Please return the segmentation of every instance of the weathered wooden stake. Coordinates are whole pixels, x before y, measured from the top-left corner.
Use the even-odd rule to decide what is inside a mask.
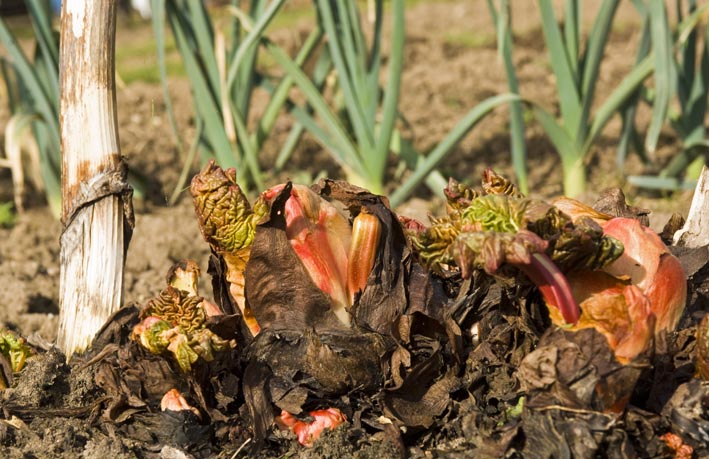
[[[131,189],[127,183],[125,165],[120,154],[117,126],[114,63],[116,0],[65,0],[62,6],[60,64],[60,123],[62,154],[62,220],[64,228],[61,238],[60,261],[60,322],[57,343],[67,356],[84,351],[107,318],[121,306],[123,293],[123,272],[126,253],[133,225]]]
[[[684,227],[675,233],[673,239],[673,244],[693,248],[709,245],[709,168],[704,166],[701,172],[687,218]]]

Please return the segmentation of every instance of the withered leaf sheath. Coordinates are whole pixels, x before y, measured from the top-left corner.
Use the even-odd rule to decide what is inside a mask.
[[[352,308],[353,321],[363,327],[385,334],[390,333],[392,325],[405,309],[407,302],[408,275],[411,265],[410,254],[405,234],[399,220],[391,210],[386,199],[368,191],[345,182],[325,179],[312,188],[326,199],[340,201],[354,216],[365,212],[377,218],[381,225],[381,233],[378,239],[378,246],[366,285]]]
[[[301,188],[292,193],[294,187],[290,182],[274,190],[268,200],[270,205],[269,214],[259,223],[245,275],[247,288],[246,295],[262,330],[248,346],[249,363],[244,373],[244,396],[253,419],[256,442],[262,440],[273,421],[273,404],[282,409],[292,411],[293,405],[304,410],[306,401],[294,399],[281,391],[273,391],[277,387],[296,387],[311,400],[341,395],[356,390],[371,391],[380,389],[385,381],[386,357],[395,344],[390,337],[394,319],[406,306],[402,254],[406,249],[406,242],[398,223],[373,195],[339,182],[326,181],[321,186],[309,188],[318,199]],[[314,210],[324,203],[315,204],[310,198],[341,202],[352,214],[363,216],[354,225],[362,224],[362,246],[369,246],[370,236],[379,232],[366,229],[377,220],[382,224],[381,235],[377,237],[379,250],[375,248],[371,277],[356,270],[356,278],[369,281],[348,312],[352,325],[347,325],[335,315],[331,298],[317,278],[309,273],[301,257],[315,255],[315,240],[327,243],[326,239],[305,240],[297,241],[302,247],[294,247],[292,243],[304,228],[323,230],[309,218],[305,226],[298,227],[294,218],[321,215]],[[368,255],[362,263],[369,266]],[[352,231],[345,217],[348,233]],[[349,235],[356,240],[359,235]]]

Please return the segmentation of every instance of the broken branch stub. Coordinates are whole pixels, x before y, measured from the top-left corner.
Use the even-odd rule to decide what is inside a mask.
[[[132,209],[132,191],[127,182],[125,165],[120,154],[117,129],[114,58],[116,1],[74,0],[63,4],[61,26],[60,75],[60,124],[62,155],[62,220],[64,228],[61,238],[60,265],[60,322],[57,343],[67,356],[84,351],[107,318],[121,306],[123,295],[123,271],[126,253],[133,226]]]

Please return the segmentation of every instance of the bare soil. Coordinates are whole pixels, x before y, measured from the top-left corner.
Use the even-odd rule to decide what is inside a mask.
[[[420,151],[427,151],[440,141],[466,112],[485,97],[508,91],[503,68],[496,49],[495,36],[484,0],[418,2],[407,10],[407,40],[401,106],[406,122],[402,129]],[[162,288],[166,270],[177,260],[187,258],[197,260],[205,273],[210,250],[200,235],[189,194],[184,191],[176,206],[165,205],[176,183],[182,163],[175,148],[159,85],[136,83],[118,90],[118,109],[121,149],[130,167],[150,180],[147,194],[136,202],[136,226],[127,257],[125,303],[142,304]],[[54,219],[40,197],[32,196],[29,207],[13,227],[0,230],[0,327],[9,327],[36,343],[55,341],[58,321],[59,237],[62,225]],[[95,428],[86,422],[88,415],[69,421],[35,417],[26,427],[0,427],[0,454],[4,457],[185,457],[178,449],[136,453],[130,440],[121,441],[112,427]],[[440,168],[443,173],[475,185],[486,166],[512,177],[506,109],[498,109],[461,142]],[[545,52],[536,2],[514,2],[515,60],[522,94],[556,109],[555,86]],[[631,204],[652,209],[651,226],[659,230],[672,210],[686,215],[692,193],[665,194],[645,192],[624,186],[622,175],[615,167],[615,146],[621,120],[611,122],[589,158],[589,191],[584,200],[591,201],[602,188],[622,185]],[[630,69],[639,35],[638,18],[629,1],[622,3],[599,78],[597,101],[602,101]],[[38,408],[46,403],[77,407],[93,395],[83,393],[88,375],[72,372],[70,377],[62,360],[50,352],[37,364],[46,367],[44,373],[59,379],[54,383],[28,381],[25,390],[36,390]],[[527,129],[531,194],[547,197],[561,194],[561,172],[558,158],[539,127],[531,123]],[[359,442],[359,453],[353,445],[356,434],[337,431],[315,449],[280,451],[290,457],[382,457],[379,443]],[[312,139],[305,138],[286,174],[268,179],[272,185],[303,170],[314,175],[322,170],[339,179],[339,168]],[[175,79],[170,86],[183,139],[189,141],[194,134],[193,108],[187,81]],[[423,188],[397,211],[424,220],[429,212],[436,214],[441,203]],[[129,30],[119,30],[117,46],[151,36],[150,25],[132,25]],[[661,137],[660,164],[671,156],[679,146],[670,130]],[[0,171],[0,202],[12,200],[11,180],[7,171]],[[406,452],[415,457],[445,456],[445,452],[424,453],[425,440]],[[276,34],[280,41],[296,40],[305,23]],[[588,28],[599,2],[585,2],[584,23]],[[240,445],[235,443],[222,451],[208,451],[207,456],[230,457]],[[625,173],[644,171],[637,158],[629,159]],[[273,153],[266,152],[263,166],[268,170]],[[277,135],[270,145],[273,151],[284,135]],[[210,292],[205,275],[203,292]],[[7,121],[7,113],[2,111],[0,120]],[[53,399],[43,401],[41,393]]]

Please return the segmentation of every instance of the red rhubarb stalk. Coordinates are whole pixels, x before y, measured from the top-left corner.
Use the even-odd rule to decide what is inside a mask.
[[[567,324],[576,324],[580,316],[580,309],[572,294],[571,289],[565,276],[546,254],[542,253],[532,253],[530,259],[530,263],[526,264],[520,263],[513,263],[521,270],[538,286],[547,304],[556,307],[559,311]]]

